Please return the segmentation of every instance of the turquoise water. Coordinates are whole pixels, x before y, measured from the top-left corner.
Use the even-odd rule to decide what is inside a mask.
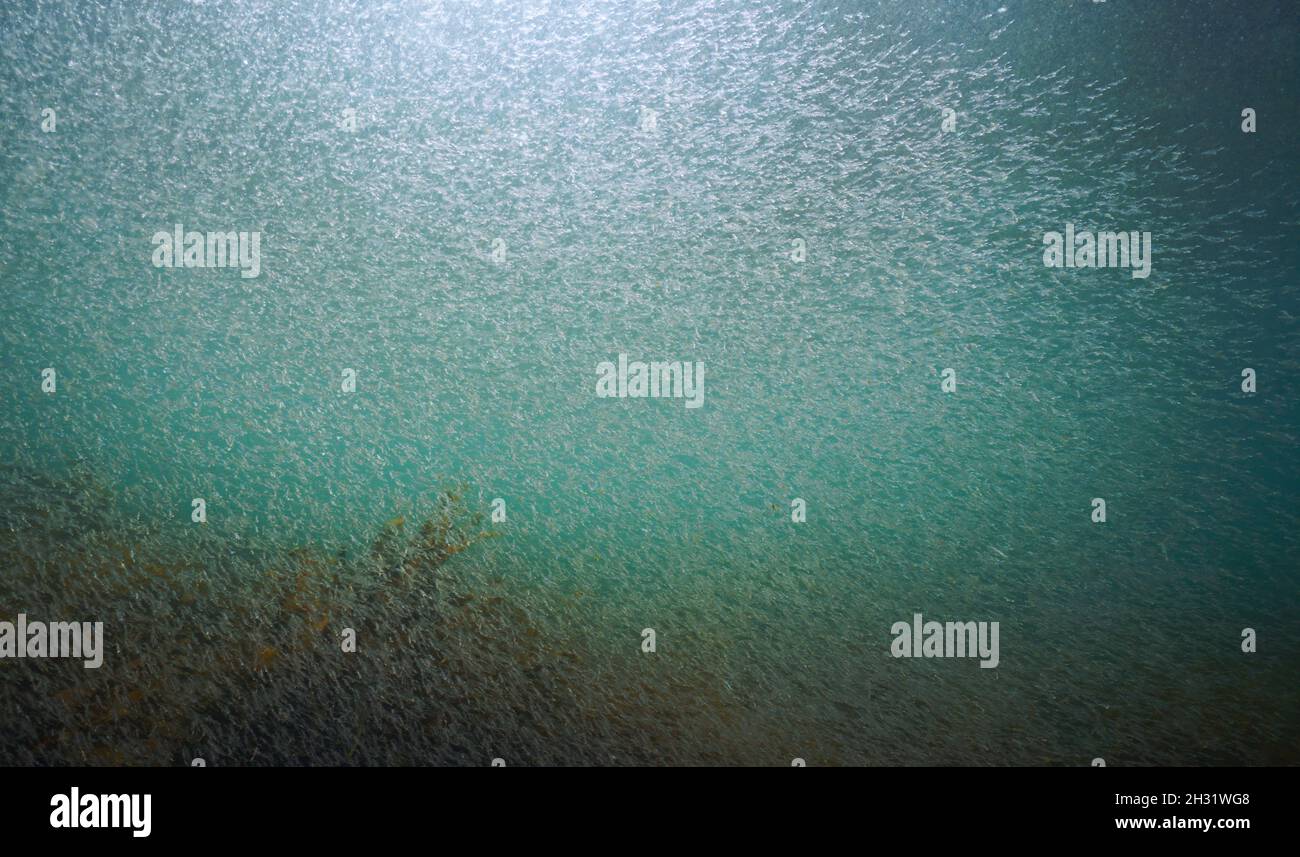
[[[3,337],[0,418],[7,510],[5,613],[96,609],[78,587],[107,567],[66,558],[128,548],[207,570],[239,599],[273,554],[305,547],[331,557],[361,556],[390,520],[421,517],[444,486],[461,483],[470,509],[505,500],[506,520],[437,571],[483,600],[490,589],[555,647],[520,657],[514,622],[474,615],[478,637],[409,640],[353,668],[353,688],[407,713],[341,760],[338,735],[238,737],[282,699],[221,689],[175,749],[98,740],[57,703],[47,710],[65,755],[108,743],[107,761],[169,763],[197,754],[230,764],[365,761],[507,763],[1050,764],[1294,763],[1299,761],[1298,433],[1296,21],[1285,5],[1071,3],[709,4],[675,0],[657,4],[13,4],[0,13]],[[933,619],[1001,622],[1001,664],[891,658],[889,627],[919,612]],[[1152,232],[1153,273],[1044,268],[1042,235],[1066,226]],[[596,365],[622,355],[705,363],[704,401],[597,398]],[[179,222],[188,229],[261,231],[261,272],[154,267],[152,235]],[[171,601],[155,593],[109,618],[109,641],[192,633],[231,621],[227,608]],[[21,731],[24,713],[81,676],[52,672],[30,686],[10,661],[1,716],[8,760],[62,760]],[[400,627],[439,637],[446,604],[377,612],[361,643]],[[454,646],[467,657],[452,693],[438,676],[401,677]],[[362,703],[293,696],[294,723]],[[323,643],[292,662],[295,677],[334,670]],[[557,688],[606,688],[556,714],[548,706]],[[134,651],[129,641],[94,679],[111,688]],[[194,497],[207,500],[207,525],[191,523]],[[1242,108],[1257,110],[1258,132],[1241,132]],[[1239,649],[1245,627],[1259,632],[1257,653]],[[641,629],[656,629],[657,652],[641,652]],[[791,499],[807,501],[807,522],[791,522]],[[42,393],[43,368],[57,369],[57,392]],[[1245,367],[1258,372],[1258,392],[1241,392]],[[1106,523],[1091,522],[1094,497],[1107,500]],[[200,679],[159,673],[166,688]]]

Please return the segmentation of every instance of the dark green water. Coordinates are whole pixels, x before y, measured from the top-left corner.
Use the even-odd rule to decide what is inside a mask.
[[[1252,764],[1300,762],[1300,546],[1297,25],[1290,3],[672,3],[645,4],[11,3],[0,12],[0,430],[4,519],[0,617],[105,620],[110,651],[100,671],[0,660],[0,760],[273,763],[546,763],[957,764]],[[468,513],[504,499],[507,519],[435,570],[441,586],[385,595],[368,583],[389,559],[359,560],[385,528],[411,531],[453,483]],[[890,657],[890,626],[919,612],[938,620],[1000,622],[1000,664]],[[1066,226],[1152,233],[1152,273],[1043,267],[1043,234]],[[671,399],[598,399],[596,365],[620,355],[706,364],[702,408]],[[152,235],[185,229],[261,231],[260,272],[154,267]],[[289,638],[256,580],[284,565],[342,578],[316,638]],[[117,588],[113,576],[149,564],[178,568],[185,585]],[[359,654],[340,655],[341,628],[358,629]],[[180,731],[148,743],[164,710]],[[233,654],[217,677],[203,671],[217,650]],[[191,498],[207,500],[207,524],[191,522]],[[1258,652],[1241,652],[1241,629],[1258,631]],[[641,652],[641,629],[656,629],[657,652]],[[791,522],[791,499],[807,501],[807,522]],[[1093,497],[1107,501],[1106,523],[1091,521]],[[1256,110],[1257,131],[1242,133],[1242,109]],[[1242,369],[1256,370],[1257,392],[1242,392]],[[57,391],[42,392],[44,368],[57,369]]]

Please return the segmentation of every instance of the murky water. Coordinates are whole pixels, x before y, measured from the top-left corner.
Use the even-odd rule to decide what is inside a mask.
[[[65,661],[0,660],[0,761],[167,764],[506,763],[1045,764],[1295,763],[1300,761],[1298,459],[1296,23],[1286,4],[972,3],[649,4],[14,3],[0,11],[0,302],[1,618],[105,621],[106,664],[95,672]],[[598,399],[596,365],[620,356],[706,365],[702,408],[674,399]],[[1151,232],[1152,271],[1044,268],[1043,234],[1067,228]],[[1000,661],[891,658],[891,625],[926,619],[1000,622]],[[260,232],[260,269],[156,267],[154,233],[184,230]],[[1257,630],[1258,652],[1242,653],[1242,629]],[[357,631],[357,652],[341,652],[343,629]],[[1107,522],[1093,523],[1093,497],[1107,501]],[[1242,392],[1242,369],[1256,370],[1257,392]]]

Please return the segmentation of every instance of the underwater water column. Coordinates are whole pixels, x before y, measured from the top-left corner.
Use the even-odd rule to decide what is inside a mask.
[[[0,764],[8,766],[1276,766],[1300,763],[1300,546],[1297,21],[1288,3],[983,2],[707,3],[147,2],[6,3],[0,23]]]

